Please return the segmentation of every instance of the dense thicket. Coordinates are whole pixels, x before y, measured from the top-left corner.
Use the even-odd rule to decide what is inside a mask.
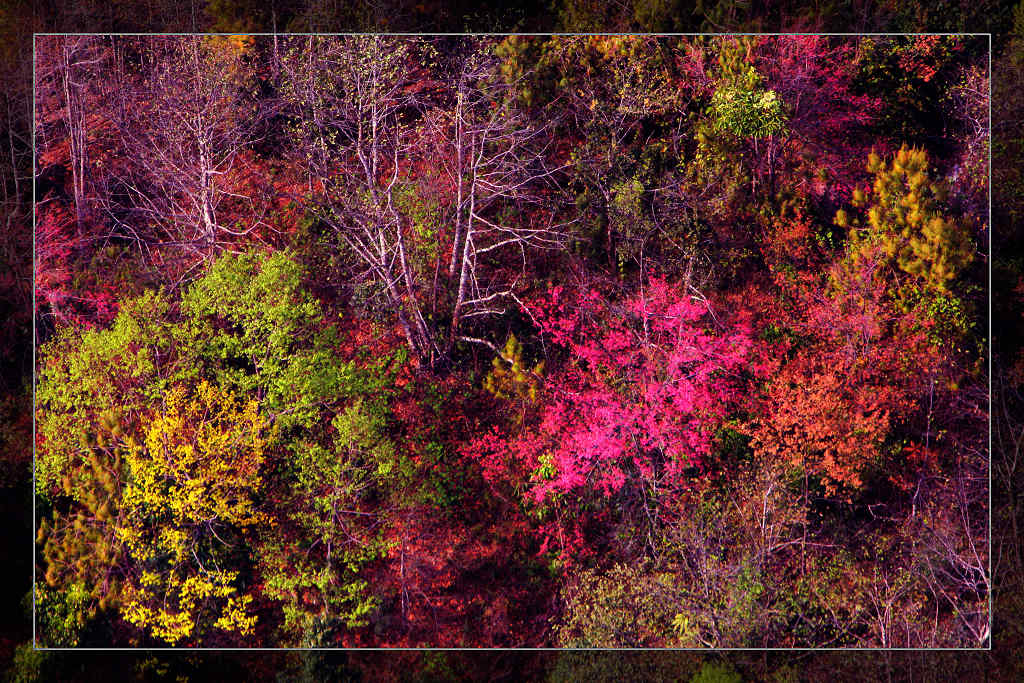
[[[289,38],[41,36],[37,44],[37,319],[39,326],[37,623],[42,642],[55,645],[828,646],[973,647],[988,643],[988,217],[987,40],[968,37],[293,37]]]

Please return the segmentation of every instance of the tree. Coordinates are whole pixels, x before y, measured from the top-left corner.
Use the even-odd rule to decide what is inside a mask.
[[[183,39],[151,38],[141,42],[142,63],[129,84],[132,89],[123,115],[114,113],[128,170],[113,180],[108,192],[112,198],[108,211],[120,230],[137,240],[144,251],[166,246],[184,254],[188,266],[214,257],[220,249],[261,227],[265,208],[256,186],[239,187],[236,179],[241,167],[251,162],[248,158],[260,114],[253,96],[254,84],[249,45],[244,38],[196,37]]]
[[[429,329],[410,270],[408,239],[394,196],[403,162],[408,163],[410,128],[406,112],[416,105],[411,92],[414,81],[410,70],[411,48],[408,40],[381,37],[309,38],[286,42],[281,85],[285,109],[297,120],[293,133],[294,152],[307,171],[309,184],[305,202],[320,220],[329,225],[340,244],[353,255],[357,281],[367,281],[382,294],[391,312],[397,317],[412,353],[428,366],[438,354],[437,340]]]
[[[38,583],[33,594],[39,642],[48,645],[396,647],[528,646],[810,647],[975,645],[989,639],[987,601],[1007,590],[988,575],[984,307],[980,163],[985,153],[984,40],[969,38],[848,39],[834,36],[443,36],[119,36],[39,38],[36,176],[2,175],[13,236],[26,213],[28,184],[36,191],[37,415],[0,429],[0,449],[13,454],[35,438]],[[331,3],[245,14],[250,0],[208,2],[206,20],[237,28],[253,17],[298,27]],[[670,23],[675,0],[652,0],[610,11],[626,23]],[[992,440],[1010,450],[997,469],[1012,480],[1019,429],[1000,418]],[[682,657],[675,677],[728,678],[731,672]],[[576,21],[589,22],[600,10],[588,0],[563,7]],[[26,123],[32,114],[16,91],[7,120]],[[456,660],[430,657],[429,672],[451,675]],[[744,12],[721,2],[709,16],[739,21]],[[1024,291],[1009,260],[1002,261],[1003,285]],[[991,562],[1021,563],[1009,543]],[[27,138],[5,137],[15,164]],[[298,665],[312,671],[328,661],[313,654]],[[792,678],[793,669],[739,671]],[[5,474],[28,471],[16,457]],[[65,673],[52,659],[40,672]],[[0,410],[17,419],[16,400]]]
[[[451,69],[426,86],[423,81],[434,74],[418,73],[413,66],[419,55],[431,52],[428,44],[408,39],[362,38],[294,40],[284,64],[282,89],[286,108],[297,120],[293,137],[294,151],[307,170],[309,185],[305,203],[330,229],[350,257],[345,264],[354,283],[368,285],[398,320],[411,352],[424,367],[442,367],[450,358],[457,342],[492,343],[463,333],[473,319],[504,313],[504,303],[515,300],[518,277],[499,265],[512,254],[525,264],[527,249],[559,249],[565,241],[547,213],[506,221],[505,212],[540,201],[535,187],[554,173],[545,162],[544,128],[531,125],[514,106],[510,85],[496,81],[498,60],[486,43],[466,46]],[[439,168],[437,208],[451,229],[424,226],[416,219],[426,211],[416,175],[428,158]],[[416,254],[428,253],[434,267],[417,267]],[[426,250],[416,239],[429,241]]]
[[[559,36],[542,41],[536,38],[510,37],[497,46],[499,55],[506,59],[500,68],[506,80],[517,85],[518,100],[552,122],[565,149],[566,179],[560,190],[576,205],[577,217],[571,230],[577,251],[605,259],[609,267],[623,272],[634,263],[642,268],[644,257],[653,258],[664,252],[691,262],[695,251],[682,246],[693,240],[687,231],[694,207],[678,200],[667,190],[676,184],[675,173],[683,152],[681,141],[685,126],[679,126],[678,118],[693,98],[694,84],[679,75],[679,64],[687,53],[688,43],[665,38],[610,36],[577,37]]]
[[[81,332],[64,327],[43,349],[38,392],[39,456],[37,490],[50,519],[39,528],[47,590],[78,595],[80,626],[104,610],[118,610],[125,621],[166,642],[203,642],[212,627],[234,634],[251,633],[255,619],[249,608],[258,534],[268,523],[287,522],[290,515],[314,514],[305,498],[292,510],[281,497],[293,484],[269,466],[285,453],[299,454],[323,419],[381,383],[338,356],[336,331],[323,325],[320,305],[302,289],[302,271],[286,252],[265,258],[252,254],[223,257],[175,301],[153,291],[123,302],[112,327]],[[367,463],[357,454],[346,472],[377,471],[382,462]],[[340,410],[334,424],[356,419],[359,409]],[[298,479],[313,487],[314,473],[308,470]]]
[[[932,143],[944,135],[943,129],[956,123],[948,107],[948,93],[969,55],[975,51],[979,37],[948,35],[915,35],[911,36],[869,37],[862,40],[855,61],[857,72],[853,82],[854,92],[876,98],[881,105],[877,112],[876,132],[898,141],[904,141],[912,146],[925,148],[933,157],[944,152]]]
[[[867,153],[865,133],[875,121],[881,108],[881,99],[857,92],[855,85],[857,75],[856,56],[863,43],[855,39],[808,35],[759,40],[753,49],[755,64],[764,81],[764,87],[776,93],[786,110],[786,124],[772,173],[788,178],[786,185],[804,185],[806,195],[832,206],[847,199],[855,184],[862,180],[863,168],[857,161]],[[780,188],[794,194],[795,187]]]
[[[459,55],[447,81],[454,102],[439,112],[430,112],[424,117],[430,137],[437,141],[438,156],[456,194],[450,200],[453,229],[450,258],[447,269],[452,297],[451,323],[442,354],[449,357],[457,341],[493,344],[461,334],[468,320],[504,313],[509,302],[522,305],[514,288],[520,277],[526,276],[527,250],[564,248],[565,236],[560,226],[553,225],[553,212],[542,204],[542,183],[550,183],[555,171],[547,160],[550,126],[537,126],[516,105],[515,93],[522,81],[498,80],[501,61],[494,47],[486,44],[468,44],[465,55]],[[493,264],[514,258],[523,264],[518,276],[508,276]],[[541,211],[531,216],[529,206],[538,204]],[[513,207],[518,215],[509,216]]]
[[[875,175],[867,216],[867,224],[851,233],[852,250],[860,249],[867,253],[873,244],[879,244],[889,259],[903,271],[921,279],[928,289],[941,293],[948,292],[949,284],[974,257],[966,230],[945,213],[942,206],[948,191],[944,185],[930,178],[927,155],[923,150],[903,146],[887,166],[875,152],[869,157],[868,170]],[[853,198],[861,206],[870,200],[861,192]],[[839,218],[844,224],[848,221],[844,212]]]
[[[96,198],[88,196],[87,191],[92,189],[93,162],[90,158],[90,138],[96,135],[96,124],[87,125],[87,119],[96,115],[88,111],[93,100],[102,89],[98,77],[107,65],[109,54],[100,38],[92,36],[47,37],[41,46],[37,89],[44,105],[43,112],[47,110],[46,104],[54,91],[59,102],[60,120],[66,131],[68,163],[71,181],[71,203],[78,229],[83,230],[83,223],[93,207]],[[48,127],[53,123],[44,115],[42,123]],[[59,134],[51,137],[59,139]]]
[[[587,570],[582,572],[566,595],[567,611],[565,622],[559,628],[561,642],[568,647],[602,648],[657,647],[671,641],[668,635],[671,630],[671,604],[675,597],[668,576],[652,577],[644,574],[634,567],[616,565],[603,576]]]
[[[729,133],[737,137],[755,140],[772,137],[785,131],[787,117],[781,101],[775,91],[762,88],[763,79],[742,54],[743,43],[739,42],[733,49],[727,49],[728,44],[724,45],[718,59],[721,75],[720,81],[711,97],[711,110],[713,126],[716,131]],[[749,54],[752,44],[747,44],[746,49]]]
[[[664,502],[683,481],[686,470],[702,468],[711,452],[717,426],[728,414],[737,386],[736,376],[750,343],[742,328],[729,333],[716,332],[705,323],[708,307],[663,280],[651,279],[641,291],[609,306],[596,288],[572,292],[556,286],[534,314],[548,340],[568,354],[568,362],[560,372],[548,374],[535,422],[528,422],[505,443],[496,434],[485,435],[468,449],[482,460],[485,476],[495,481],[525,481],[527,505],[551,512],[567,504],[573,509],[584,500],[617,500],[634,528],[658,528]],[[586,551],[560,529],[549,531],[558,542],[562,561],[570,560],[574,553]],[[641,543],[654,543],[646,533]]]
[[[827,279],[812,273],[805,278],[789,277],[782,268],[776,279],[789,306],[772,312],[762,355],[767,360],[764,402],[753,421],[753,449],[769,459],[782,458],[802,476],[819,478],[828,495],[862,490],[865,476],[882,465],[889,442],[897,426],[912,416],[923,370],[936,373],[940,362],[926,363],[921,360],[934,358],[920,324],[900,310],[892,298],[883,256],[877,249],[858,261],[842,258],[832,266]]]
[[[173,645],[200,633],[210,624],[225,631],[251,636],[256,619],[250,607],[254,597],[238,585],[239,574],[230,557],[239,536],[267,519],[256,507],[261,491],[267,423],[254,399],[247,402],[204,381],[191,393],[179,384],[163,394],[163,409],[142,422],[143,444],[128,436],[123,461],[125,484],[119,495],[119,514],[112,528],[130,566],[122,587],[121,610],[126,621]]]
[[[484,388],[496,397],[504,400],[518,399],[525,402],[536,402],[543,375],[544,360],[529,368],[524,363],[522,346],[513,333],[507,340],[504,348],[492,361],[492,368],[485,379]]]
[[[381,398],[355,398],[330,421],[328,428],[332,438],[326,448],[312,433],[297,441],[289,448],[293,462],[284,510],[277,527],[267,529],[259,551],[266,596],[282,602],[286,637],[306,648],[333,643],[339,632],[366,625],[381,603],[362,574],[364,566],[387,555],[390,548],[384,536],[388,513],[367,503],[386,489],[398,489],[409,463],[401,460],[385,430],[386,408]],[[372,397],[388,379],[386,374],[362,390]]]

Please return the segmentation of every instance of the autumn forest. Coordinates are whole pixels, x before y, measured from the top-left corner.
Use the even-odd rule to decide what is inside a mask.
[[[35,39],[35,620],[38,645],[64,647],[545,647],[588,648],[987,647],[989,643],[989,43],[985,36],[131,36],[40,36]]]

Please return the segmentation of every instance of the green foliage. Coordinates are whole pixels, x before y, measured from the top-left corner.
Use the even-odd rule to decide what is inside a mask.
[[[445,216],[438,201],[425,195],[421,188],[414,184],[406,184],[395,187],[393,201],[398,212],[408,220],[412,229],[409,247],[411,265],[419,274],[424,275],[428,273],[432,276],[432,266],[440,255],[442,240],[441,233]]]
[[[47,652],[35,649],[31,642],[18,645],[15,649],[10,667],[4,678],[12,683],[34,683],[45,680],[53,680],[50,676],[49,666],[52,655]]]
[[[941,293],[948,293],[950,284],[973,259],[973,250],[966,228],[946,213],[944,205],[947,193],[945,184],[931,179],[927,154],[921,149],[903,146],[888,165],[872,152],[867,168],[875,176],[870,206],[867,211],[867,224],[852,223],[847,215],[837,216],[837,221],[852,224],[850,248],[855,261],[870,258],[873,248],[880,247],[885,256],[903,271],[919,279],[925,287]],[[862,195],[854,196],[855,204],[867,201]]]
[[[484,380],[484,388],[495,397],[506,400],[518,400],[531,403],[536,402],[544,371],[544,362],[540,361],[531,368],[525,365],[522,356],[522,346],[514,334],[510,334],[503,350],[492,361],[492,368]]]
[[[43,636],[42,644],[51,647],[76,647],[80,645],[82,631],[88,620],[95,616],[95,610],[92,606],[92,595],[85,583],[73,583],[65,590],[55,590],[43,585],[37,585],[35,589],[36,616],[40,631]]]
[[[207,625],[242,634],[252,631],[255,620],[246,607],[253,598],[241,590],[240,575],[248,567],[244,541],[255,527],[275,518],[260,509],[265,485],[265,453],[281,449],[296,455],[297,488],[311,508],[295,511],[305,532],[320,540],[331,530],[322,523],[323,506],[348,501],[344,495],[369,478],[385,478],[395,466],[395,452],[383,436],[384,388],[393,381],[396,357],[384,356],[364,372],[338,358],[336,331],[322,325],[320,305],[302,289],[302,270],[287,252],[266,256],[253,253],[221,258],[182,295],[180,305],[153,291],[124,302],[111,328],[76,332],[64,330],[40,350],[38,492],[53,505],[53,517],[40,527],[49,593],[64,600],[66,616],[51,618],[54,639],[69,640],[71,622],[79,627],[105,607],[120,607],[125,619],[167,643],[203,637]],[[330,454],[302,445],[318,443],[305,434],[340,404],[330,426],[336,437]],[[360,551],[352,556],[350,575],[358,570]],[[350,578],[340,590],[352,592],[358,581]],[[321,566],[308,570],[316,577],[327,576]]]
[[[764,138],[785,133],[787,116],[782,102],[774,91],[763,89],[761,76],[746,58],[751,45],[747,38],[736,41],[726,40],[722,41],[718,59],[721,74],[719,82],[712,96],[710,109],[713,129],[746,139]]]
[[[467,489],[472,485],[473,477],[460,460],[452,456],[448,449],[441,442],[434,440],[425,444],[418,463],[414,464],[408,460],[403,461],[403,467],[398,477],[401,482],[412,486],[414,500],[439,510],[448,515],[457,514],[461,506],[467,503]]]
[[[754,42],[747,38],[734,39],[717,39],[708,43],[708,49],[717,55],[717,79],[708,105],[692,127],[697,148],[686,168],[686,177],[696,193],[707,194],[708,189],[714,189],[707,202],[712,216],[721,221],[734,222],[737,216],[756,213],[766,202],[763,198],[756,200],[751,196],[751,189],[761,177],[756,146],[765,138],[785,137],[788,130],[788,115],[784,104],[775,92],[764,88],[762,78],[749,57]],[[734,235],[742,242],[746,235]]]
[[[145,404],[156,397],[157,362],[170,346],[171,338],[161,320],[168,313],[169,304],[161,294],[148,292],[123,304],[112,327],[106,330],[76,330],[69,328],[59,330],[57,336],[39,350],[40,365],[37,392],[37,430],[46,447],[37,461],[36,484],[39,495],[47,496],[57,489],[65,475],[77,475],[75,463],[82,462],[79,454],[91,448],[101,428],[101,416],[127,413],[130,406]],[[69,487],[71,497],[80,499],[83,488],[77,485]],[[72,483],[80,484],[82,480],[75,476]]]
[[[495,47],[495,53],[503,59],[501,71],[507,82],[519,82],[517,93],[524,105],[539,106],[549,104],[557,97],[570,93],[574,100],[573,105],[587,114],[586,126],[606,124],[608,114],[647,115],[672,111],[680,105],[680,95],[670,79],[670,66],[663,51],[651,48],[664,39],[639,36],[557,36],[546,39],[511,35]]]
[[[369,563],[384,556],[388,548],[379,530],[372,530],[379,520],[367,507],[365,502],[402,478],[397,468],[407,469],[385,432],[387,410],[379,400],[356,398],[331,420],[332,443],[325,447],[309,436],[291,445],[293,475],[287,508],[288,535],[297,543],[282,545],[279,530],[269,531],[259,552],[266,581],[265,594],[283,603],[285,632],[304,647],[326,644],[337,629],[364,626],[378,603],[359,573]]]
[[[351,577],[339,579],[337,567],[312,562],[301,556],[292,557],[281,545],[267,544],[261,547],[261,552],[275,558],[289,557],[288,564],[271,567],[269,561],[265,569],[264,593],[268,598],[282,601],[284,642],[300,647],[313,647],[330,646],[332,637],[341,629],[356,628],[367,625],[369,617],[379,605],[377,598],[370,594],[369,585],[365,580]],[[343,567],[360,568],[377,557],[346,552],[337,558]],[[351,569],[345,573],[354,574]]]
[[[544,680],[550,683],[576,683],[581,680],[596,683],[619,683],[623,681],[686,681],[700,666],[704,654],[677,650],[663,650],[654,655],[649,651],[609,650],[566,650],[559,652],[552,668]]]
[[[621,239],[616,248],[616,253],[620,275],[624,274],[627,260],[631,257],[635,258],[640,252],[639,245],[644,243],[646,237],[653,232],[647,209],[649,200],[644,183],[635,176],[623,180],[610,188],[611,201],[608,210],[608,218]],[[641,170],[641,175],[650,176]]]
[[[715,122],[709,118],[701,118],[694,127],[694,136],[697,143],[694,155],[685,168],[686,178],[695,189],[706,187],[715,188],[714,196],[708,203],[707,210],[716,217],[723,219],[729,216],[741,215],[751,211],[749,193],[752,174],[743,161],[741,139],[731,134],[722,135],[715,127]]]
[[[706,662],[692,678],[690,683],[742,683],[743,679],[730,664],[711,662]]]
[[[37,394],[39,429],[45,448],[37,469],[37,491],[46,497],[59,488],[60,478],[77,469],[78,454],[89,451],[103,429],[103,415],[117,423],[117,429],[128,432],[137,409],[162,397],[172,383],[189,383],[204,379],[245,394],[255,392],[277,416],[283,427],[312,419],[311,405],[338,394],[340,385],[354,374],[353,365],[340,363],[331,348],[335,341],[334,331],[316,324],[322,314],[316,301],[300,290],[301,271],[286,252],[267,257],[252,254],[224,257],[216,262],[208,275],[196,282],[183,294],[178,314],[164,294],[150,291],[122,303],[112,328],[82,331],[64,329],[40,350],[40,374]],[[71,496],[79,496],[80,487],[74,486]]]
[[[672,598],[666,595],[666,579],[643,574],[637,567],[618,564],[605,574],[585,569],[577,579],[577,585],[566,595],[566,614],[563,622],[559,627],[560,640],[565,647],[594,647],[599,648],[642,647],[662,641],[670,630]]]
[[[766,589],[760,571],[747,561],[741,562],[738,568],[722,566],[726,558],[714,553],[711,557],[712,562],[724,569],[727,577],[712,595],[712,600],[704,609],[710,608],[710,615],[698,606],[699,598],[695,595],[682,604],[691,608],[676,614],[672,622],[673,628],[680,643],[690,647],[718,643],[734,646],[754,644],[764,607],[761,601]]]
[[[763,603],[766,587],[759,571],[748,562],[729,567],[723,551],[713,551],[704,561],[712,563],[707,567],[708,575],[687,577],[680,572],[684,565],[667,564],[662,571],[645,571],[638,567],[619,564],[604,573],[584,569],[566,595],[566,613],[558,632],[561,643],[569,647],[644,647],[656,643],[682,647],[739,647],[757,645],[755,638],[764,621]]]
[[[44,625],[53,627],[54,632],[43,631],[42,638],[62,642],[77,640],[77,633],[99,612],[118,604],[122,586],[121,577],[111,569],[123,562],[124,552],[114,536],[113,526],[120,513],[119,489],[126,473],[121,458],[123,454],[121,443],[124,433],[112,412],[105,412],[99,417],[100,431],[93,436],[86,435],[85,457],[68,464],[60,479],[60,494],[71,502],[67,509],[53,509],[49,517],[42,517],[37,533],[46,567],[43,577],[46,587],[41,594],[45,607],[41,611]],[[57,441],[62,449],[67,443]]]
[[[268,42],[236,35],[199,38],[194,52],[140,39],[96,42],[97,65],[83,71],[84,144],[61,106],[59,51],[41,49],[40,154],[45,189],[39,245],[56,253],[38,313],[43,337],[63,321],[38,353],[37,422],[37,626],[40,645],[302,646],[523,645],[590,647],[939,646],[983,643],[990,585],[984,570],[984,355],[977,241],[984,239],[987,76],[983,37],[937,36],[846,38],[615,35],[442,38],[301,36]],[[159,243],[135,201],[167,193],[168,168],[144,169],[116,158],[117,107],[138,112],[131,125],[163,130],[192,94],[181,83],[204,81],[201,96],[216,93],[211,136],[235,135],[237,155],[194,179],[227,198],[216,211],[223,239],[190,245],[187,212],[153,210],[153,221],[175,221],[181,241]],[[692,13],[675,0],[648,0],[610,7],[592,0],[558,0],[548,9],[579,29],[610,20],[626,29],[752,28],[776,10],[709,0]],[[682,651],[659,658],[562,653],[551,679],[741,681],[724,661]],[[465,335],[501,346],[482,363],[465,338],[436,355],[425,348],[449,326],[456,282],[472,309],[512,287],[550,338],[543,361],[521,336],[526,314],[461,314]],[[92,210],[65,224],[60,174],[75,143],[87,147],[86,197],[137,187],[112,217]],[[1020,121],[1023,3],[1005,56],[996,58],[995,120]],[[228,32],[270,19],[249,0],[210,0],[205,17]],[[21,648],[15,653],[15,680],[75,678],[63,661]],[[1021,173],[996,163],[996,223],[1020,216]],[[456,222],[479,260],[463,280],[444,267]],[[328,657],[291,658],[279,676],[356,675],[361,664],[331,672]],[[133,671],[142,679],[192,675],[194,665],[150,657]],[[457,657],[427,656],[421,678],[465,678]],[[1008,128],[990,147],[998,162],[1019,158],[1024,139]],[[31,419],[0,431],[7,452],[31,445]],[[277,16],[281,26],[300,27],[330,10],[321,5]],[[926,10],[913,2],[864,20],[905,22]],[[650,316],[654,280],[684,294]],[[892,159],[871,155],[866,175],[857,150],[908,142]],[[522,237],[546,248],[502,256],[497,243]],[[760,665],[749,676],[796,681],[797,669]],[[1008,292],[1022,269],[1007,257],[1000,270]],[[737,330],[735,354],[704,342]],[[120,94],[92,77],[116,66]],[[390,350],[405,335],[422,363]],[[476,169],[469,194],[454,165]],[[852,193],[831,224],[821,217]],[[349,12],[372,29],[372,10]],[[735,355],[727,370],[703,367]]]
[[[266,398],[267,408],[272,411],[289,411],[283,416],[285,425],[309,420],[312,414],[305,405],[335,392],[344,369],[329,361],[332,330],[317,331],[316,322],[323,316],[319,304],[301,289],[301,272],[296,262],[285,251],[268,256],[253,253],[220,258],[208,273],[182,295],[181,310],[186,318],[174,328],[180,347],[195,355],[209,378],[243,392],[257,391]],[[180,379],[192,379],[186,373]]]
[[[688,26],[685,9],[687,5],[680,0],[637,0],[633,5],[633,19],[640,30],[647,32],[673,32],[685,30]]]
[[[826,642],[839,646],[856,644],[858,633],[863,631],[863,620],[868,609],[866,605],[851,594],[851,586],[859,582],[859,573],[863,570],[849,551],[842,550],[832,553],[817,553],[807,558],[807,569],[775,594],[772,609],[779,611],[781,620],[799,624],[790,631],[795,643]]]
[[[782,103],[774,91],[749,91],[727,86],[718,88],[712,97],[713,125],[716,131],[727,132],[741,138],[764,138],[780,134],[785,131],[786,118]]]
[[[579,126],[570,134],[578,138],[568,151],[569,189],[575,196],[579,212],[574,249],[603,258],[623,276],[645,248],[673,253],[669,261],[679,260],[680,245],[691,245],[688,214],[663,208],[651,189],[671,183],[680,161],[672,141],[678,130],[671,124],[687,105],[684,91],[673,78],[675,66],[670,55],[673,38],[606,36],[576,37],[560,36],[545,40],[510,36],[496,48],[505,58],[501,66],[507,81],[522,79],[517,91],[524,103],[536,107],[570,107]],[[667,239],[652,239],[661,232]]]
[[[962,298],[951,292],[936,291],[914,284],[910,284],[900,289],[900,304],[904,310],[917,312],[927,323],[926,336],[929,342],[937,346],[960,347],[966,344],[976,330],[976,317],[970,305]]]
[[[741,424],[737,421],[732,421],[723,425],[719,428],[716,440],[716,451],[715,460],[731,467],[737,463],[747,459],[751,456],[752,450],[750,446],[751,438],[742,428]]]

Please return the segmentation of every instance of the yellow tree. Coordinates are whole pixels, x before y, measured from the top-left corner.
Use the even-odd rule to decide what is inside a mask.
[[[124,489],[116,532],[131,566],[123,588],[121,611],[126,620],[156,637],[173,644],[196,634],[197,624],[211,622],[219,629],[244,635],[251,633],[257,618],[248,612],[252,597],[239,587],[239,571],[223,568],[234,541],[247,530],[267,520],[256,506],[256,497],[262,486],[261,472],[269,423],[259,414],[256,401],[246,401],[205,381],[192,391],[176,386],[166,394],[162,407],[144,423],[142,444],[129,437],[125,460],[128,481]]]
[[[855,225],[851,237],[854,254],[867,255],[880,246],[887,258],[905,272],[922,280],[928,289],[947,294],[949,285],[971,261],[973,256],[969,237],[964,227],[945,213],[943,207],[947,192],[944,184],[931,178],[928,158],[925,150],[903,146],[888,165],[874,151],[869,157],[867,168],[875,176],[866,225]],[[854,206],[863,206],[870,200],[859,190],[854,193]],[[847,213],[841,210],[837,215],[837,223],[844,228],[850,221]]]

